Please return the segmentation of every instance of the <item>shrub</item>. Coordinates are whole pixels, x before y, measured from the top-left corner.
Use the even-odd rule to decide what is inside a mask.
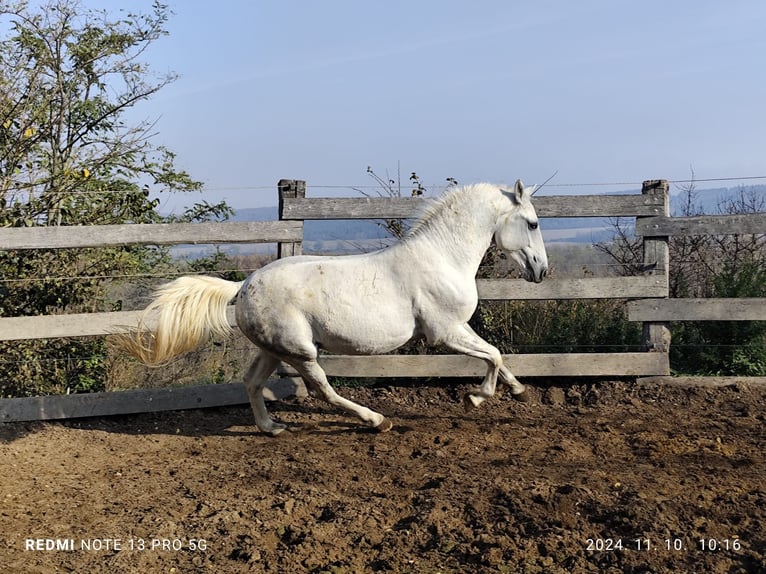
[[[766,322],[746,321],[725,321],[703,322],[681,322],[672,324],[671,363],[676,371],[693,374],[759,376],[766,376]],[[740,261],[736,264],[727,264],[713,277],[713,296],[725,298],[750,297],[766,297],[766,264],[751,257],[748,261]]]
[[[617,352],[639,349],[641,344],[641,325],[627,321],[624,302],[617,300],[559,300],[555,301],[509,302],[482,302],[471,323],[477,333],[504,353],[519,352]]]

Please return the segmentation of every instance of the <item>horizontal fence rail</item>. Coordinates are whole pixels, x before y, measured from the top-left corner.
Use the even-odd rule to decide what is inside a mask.
[[[119,311],[114,312],[71,314],[36,316],[0,318],[0,340],[51,339],[55,338],[110,335],[129,332],[134,330],[140,319],[145,327],[150,329],[155,326],[156,320],[151,316],[143,317],[143,311]],[[236,328],[234,306],[229,306],[226,311],[230,326]]]
[[[651,322],[656,321],[766,321],[766,298],[711,298],[693,299],[665,299],[632,301],[628,303],[628,316],[631,321]]]
[[[12,398],[0,400],[0,423],[45,420],[55,420],[75,418],[132,414],[241,405],[248,402],[246,389],[242,383],[229,383],[184,387],[112,391],[83,394]],[[275,400],[293,396],[306,396],[306,388],[292,379],[282,378],[270,381],[264,389],[264,397],[268,400]]]
[[[504,361],[515,375],[527,377],[584,376],[602,376],[667,375],[667,361],[663,353],[649,353],[645,352],[631,353],[617,353],[511,354],[502,356]],[[385,377],[396,378],[419,377],[483,377],[487,371],[486,362],[463,355],[376,355],[354,356],[326,355],[320,357],[319,363],[329,376],[346,377]]]
[[[521,279],[478,279],[476,282],[480,300],[503,300],[600,299],[628,299],[648,297],[662,297],[667,293],[663,276],[637,276],[576,279],[553,279],[537,284]],[[0,340],[48,339],[66,337],[94,336],[109,335],[126,332],[134,328],[141,316],[141,311],[119,311],[113,312],[70,314],[0,318]],[[235,328],[234,307],[230,306],[228,310],[230,325]]]
[[[128,331],[131,326],[135,328],[141,316],[142,311],[123,311],[117,312],[90,313],[0,318],[0,340],[52,339],[57,338],[107,335]]]
[[[648,275],[646,276],[578,278],[553,278],[537,284],[521,279],[480,279],[476,281],[480,299],[485,300],[539,300],[562,299],[626,299],[648,297],[664,297],[667,293],[666,281],[663,275]]]
[[[61,226],[18,228],[0,228],[0,250],[77,248],[119,246],[135,244],[154,245],[202,244],[231,243],[269,243],[301,241],[303,236],[303,225],[298,222],[275,221],[255,222],[144,224],[105,225],[91,226]]]
[[[687,217],[656,217],[637,220],[635,232],[637,236],[651,237],[664,236],[713,235],[742,234],[766,234],[766,213],[752,213],[739,215],[710,215]]]
[[[285,198],[282,204],[282,219],[289,220],[375,219],[414,218],[419,217],[434,200],[425,198],[383,198]],[[596,195],[584,196],[537,196],[534,201],[537,214],[541,217],[620,217],[655,216],[663,214],[663,200],[660,196],[636,195],[616,195],[612,196]]]

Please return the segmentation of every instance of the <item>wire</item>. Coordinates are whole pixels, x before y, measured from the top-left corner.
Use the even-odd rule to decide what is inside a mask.
[[[759,180],[766,179],[766,176],[752,176],[748,177],[736,177],[714,178],[693,179],[677,180],[669,180],[669,183],[691,183],[710,182],[733,181],[755,180]]]
[[[639,186],[643,184],[643,181],[638,182],[624,181],[612,181],[610,182],[589,182],[547,183],[545,187],[588,187],[631,186]],[[698,183],[732,181],[761,180],[766,180],[766,175],[758,175],[756,176],[745,176],[729,177],[682,179],[668,180],[669,183],[677,184],[682,183]],[[317,185],[308,184],[306,188],[327,189],[381,189],[381,185],[363,185],[359,186],[343,185],[329,185],[325,184]],[[446,187],[450,184],[443,184],[422,184],[427,188],[433,188]],[[408,187],[403,184],[403,188]]]
[[[191,194],[209,192],[268,190],[277,191],[277,185],[254,184],[250,185],[224,186],[218,187],[206,187],[198,191],[177,192],[183,194]],[[602,187],[625,186],[640,186],[644,182],[628,181],[611,181],[609,182],[577,182],[547,183],[545,187]],[[759,180],[766,180],[766,175],[757,175],[755,176],[744,176],[680,179],[667,180],[671,184],[721,182]],[[382,185],[318,184],[308,184],[306,188],[319,189],[374,190],[382,190]],[[105,190],[74,190],[63,192],[67,194],[78,195],[103,194],[130,194],[141,193],[145,190],[128,189],[120,190],[103,189]],[[448,182],[438,183],[422,184],[427,188],[433,188],[437,189],[451,186]],[[402,189],[414,187],[409,184],[403,184]],[[53,194],[57,193],[49,191],[45,193]],[[12,193],[15,190],[7,190]]]
[[[105,360],[117,358],[130,358],[128,354],[106,355],[84,355],[50,358],[39,357],[34,359],[10,360],[0,360],[0,365],[18,365],[40,363],[38,364],[51,363],[65,363],[79,361],[89,361],[93,359]],[[201,348],[193,352],[196,354],[216,354],[227,355],[248,350],[244,349],[238,349],[235,347],[229,347],[225,349],[217,348]],[[184,362],[182,357],[168,364],[171,365]],[[108,335],[94,335],[89,338],[102,337],[108,337]],[[249,353],[245,360],[251,360]],[[155,367],[145,366],[150,369]]]

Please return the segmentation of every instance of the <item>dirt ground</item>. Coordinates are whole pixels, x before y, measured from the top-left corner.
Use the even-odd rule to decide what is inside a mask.
[[[532,387],[533,401],[523,404],[501,395],[466,415],[461,406],[462,385],[384,387],[341,390],[344,394],[385,413],[394,423],[393,431],[377,435],[313,398],[271,404],[275,418],[292,424],[293,431],[273,439],[257,433],[247,407],[44,423],[0,425],[0,569],[5,573],[46,573],[327,572],[336,574],[361,572],[682,573],[766,573],[766,390],[742,384],[713,389],[642,386],[627,381]]]

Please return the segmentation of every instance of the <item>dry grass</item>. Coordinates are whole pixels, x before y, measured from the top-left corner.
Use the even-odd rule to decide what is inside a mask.
[[[253,345],[244,337],[238,334],[224,341],[212,341],[195,351],[185,354],[173,361],[160,367],[149,367],[130,357],[112,345],[109,346],[109,355],[107,361],[107,372],[106,391],[145,388],[156,388],[214,383],[223,383],[242,380],[243,375],[248,366],[254,350]]]

